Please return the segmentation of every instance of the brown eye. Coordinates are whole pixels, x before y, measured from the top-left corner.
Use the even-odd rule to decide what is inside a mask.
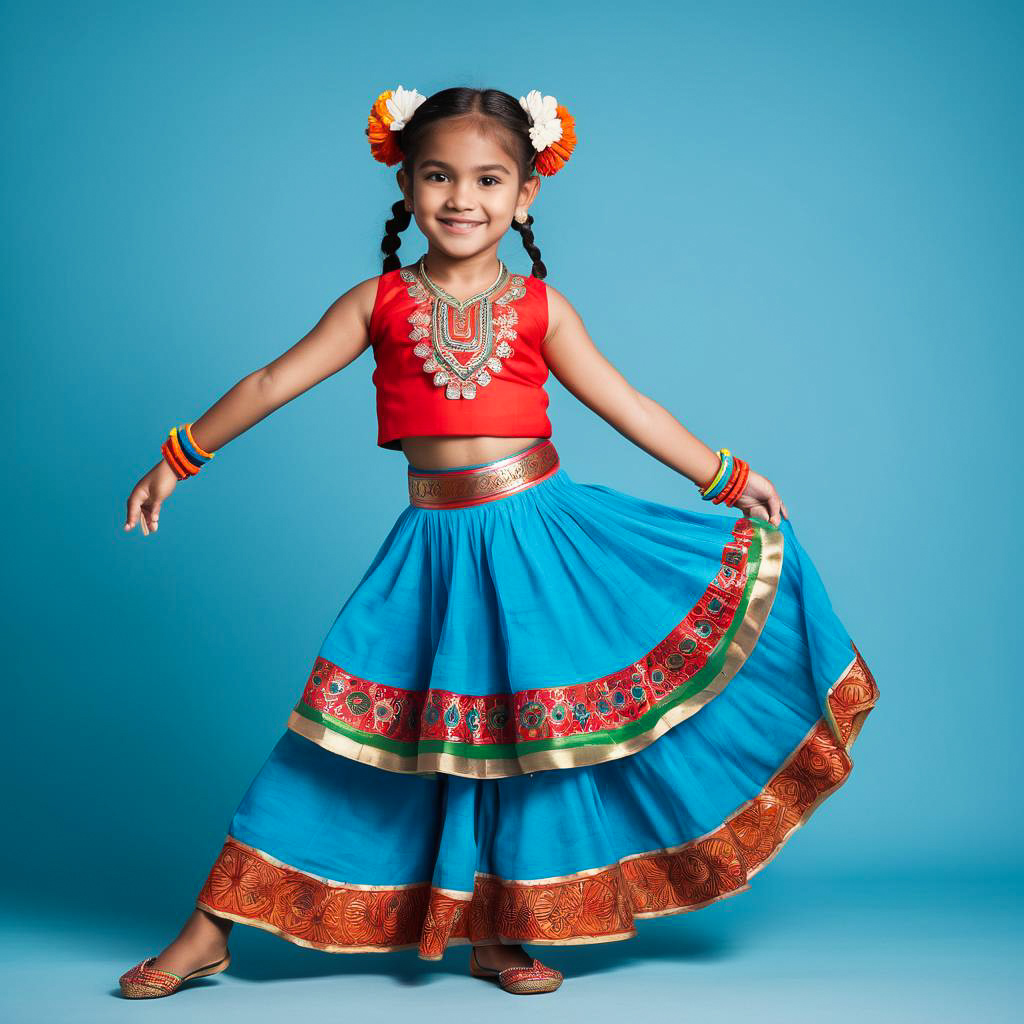
[[[495,178],[491,176],[485,176],[479,180],[484,181],[492,181],[496,184],[500,183],[499,179]]]

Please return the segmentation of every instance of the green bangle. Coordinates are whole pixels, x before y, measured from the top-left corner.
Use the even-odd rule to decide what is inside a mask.
[[[720,459],[720,463],[717,472],[710,483],[701,489],[701,495],[704,496],[711,492],[721,479],[727,461],[725,457],[730,454],[729,449],[723,448],[716,452]]]

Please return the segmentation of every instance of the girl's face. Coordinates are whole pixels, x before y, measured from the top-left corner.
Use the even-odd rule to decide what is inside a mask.
[[[515,213],[528,209],[541,183],[535,175],[520,184],[517,164],[495,139],[481,133],[472,120],[452,118],[436,123],[420,152],[411,181],[399,169],[397,178],[418,226],[430,243],[430,248],[457,260],[473,257],[492,249],[496,252],[499,241],[509,229]]]

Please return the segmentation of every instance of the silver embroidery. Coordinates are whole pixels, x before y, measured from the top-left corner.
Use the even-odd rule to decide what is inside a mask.
[[[475,399],[478,387],[486,387],[492,381],[492,374],[502,372],[502,360],[515,355],[511,344],[517,337],[518,312],[510,303],[526,296],[525,279],[509,272],[501,260],[498,277],[488,289],[461,302],[429,279],[421,256],[414,270],[400,269],[400,279],[408,285],[408,293],[418,306],[407,319],[412,326],[409,336],[416,344],[412,353],[423,360],[423,371],[432,375],[434,386],[445,388],[445,396],[450,399]],[[455,352],[472,353],[465,364],[455,357]],[[496,316],[492,310],[493,306],[503,307]]]

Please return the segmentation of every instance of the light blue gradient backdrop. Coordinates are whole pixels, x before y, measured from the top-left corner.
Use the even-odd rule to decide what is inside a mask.
[[[325,632],[406,499],[403,456],[376,448],[370,354],[250,430],[167,502],[155,537],[121,534],[125,498],[173,424],[196,418],[232,384],[297,341],[343,290],[378,271],[382,226],[397,192],[392,170],[372,161],[362,129],[376,93],[399,83],[427,94],[454,83],[555,94],[575,114],[580,142],[566,170],[541,184],[534,229],[553,285],[569,296],[609,360],[707,443],[739,451],[776,484],[845,624],[876,674],[883,695],[857,743],[853,778],[732,908],[647,924],[679,936],[764,908],[758,940],[770,948],[781,911],[811,922],[796,944],[816,949],[812,880],[840,906],[849,884],[870,912],[853,928],[876,929],[887,908],[914,891],[932,912],[981,905],[963,887],[990,877],[1005,912],[1020,859],[1020,686],[1014,522],[1021,496],[1015,404],[1021,375],[1022,16],[1016,4],[542,3],[513,4],[7,3],[2,46],[3,162],[4,553],[6,909],[36,927],[108,928],[117,948],[101,984],[172,938],[217,851],[231,812],[281,731]],[[572,477],[695,509],[701,505],[690,483],[631,444],[550,380],[553,435]],[[290,964],[322,957],[237,929],[234,939]],[[561,962],[614,964],[635,953],[620,946],[575,949]],[[528,273],[518,235],[510,236],[502,255]],[[785,1020],[816,1001],[794,987]],[[424,243],[413,227],[400,251],[411,259]],[[364,970],[345,957],[323,971]],[[838,944],[855,958],[866,938]],[[96,1020],[113,1011],[104,987]],[[754,977],[727,959],[725,975]]]

